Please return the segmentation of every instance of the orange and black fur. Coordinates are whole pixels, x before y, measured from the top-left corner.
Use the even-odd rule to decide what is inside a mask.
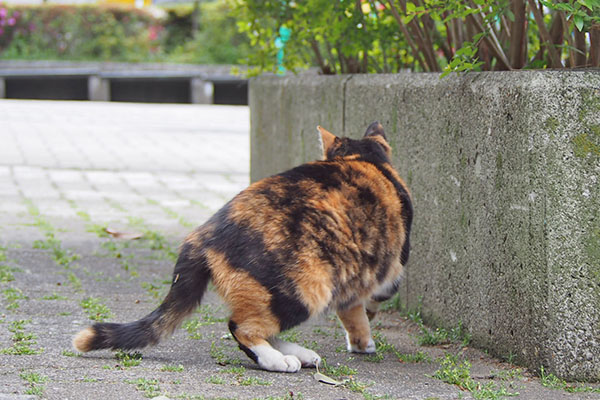
[[[254,183],[235,197],[203,225],[190,234],[183,243],[174,272],[170,292],[158,308],[140,320],[124,324],[98,323],[79,332],[73,340],[74,347],[83,352],[107,348],[128,350],[155,344],[168,335],[199,305],[210,279],[231,310],[229,329],[243,351],[265,370],[292,372],[318,364],[321,358],[313,351],[277,338],[277,334],[329,309],[336,311],[346,330],[348,351],[374,353],[375,346],[371,336],[369,320],[377,310],[377,303],[391,297],[397,290],[403,266],[408,260],[412,210],[409,191],[390,163],[390,149],[381,125],[373,122],[362,140],[339,138],[319,127],[326,160],[308,163]]]

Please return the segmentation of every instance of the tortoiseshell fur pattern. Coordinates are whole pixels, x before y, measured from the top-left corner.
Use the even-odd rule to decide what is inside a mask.
[[[391,151],[381,125],[373,122],[361,140],[339,138],[319,127],[324,149],[324,160],[308,163],[256,182],[237,195],[205,223],[187,236],[183,243],[173,275],[172,288],[161,305],[141,320],[125,324],[99,323],[80,332],[74,339],[74,345],[80,352],[106,348],[130,350],[154,344],[174,330],[199,304],[210,280],[231,311],[229,329],[243,351],[263,368],[271,371],[296,372],[302,367],[314,367],[321,359],[314,351],[278,339],[276,335],[328,310],[335,310],[346,329],[348,351],[374,353],[375,347],[368,322],[376,313],[378,303],[391,297],[396,291],[409,254],[409,237],[413,213],[409,190],[390,163]]]

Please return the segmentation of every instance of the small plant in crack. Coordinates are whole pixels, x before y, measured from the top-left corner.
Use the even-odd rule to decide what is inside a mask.
[[[497,385],[493,382],[484,383],[476,381],[472,378],[470,373],[471,365],[467,360],[460,361],[457,355],[448,354],[440,361],[440,368],[434,373],[433,377],[449,384],[455,385],[463,391],[471,392],[475,399],[498,399],[511,396],[518,396],[519,393],[513,392],[509,392],[506,387]]]
[[[25,393],[28,395],[43,396],[45,388],[43,384],[50,380],[46,376],[33,372],[22,372],[20,375],[21,378],[27,382],[29,386]]]
[[[143,357],[141,353],[137,352],[125,352],[120,350],[115,353],[115,357],[120,363],[121,367],[126,368],[132,367],[140,365]]]
[[[81,301],[80,305],[84,310],[90,319],[98,322],[102,322],[109,318],[111,318],[113,315],[110,309],[105,305],[101,303],[99,298],[89,297]]]
[[[35,355],[43,352],[43,348],[34,349],[33,346],[37,344],[36,339],[37,339],[36,334],[25,332],[25,325],[31,322],[28,320],[17,320],[10,323],[8,330],[13,333],[12,339],[13,343],[11,347],[0,349],[0,353],[11,355]]]
[[[18,288],[13,287],[9,287],[2,291],[3,296],[6,303],[6,309],[13,311],[20,307],[19,306],[18,300],[28,300],[28,297]]]
[[[135,385],[137,390],[143,393],[144,397],[151,398],[159,396],[161,392],[161,389],[159,385],[159,381],[156,379],[139,378],[134,380],[132,379],[125,380],[125,382],[131,384]]]

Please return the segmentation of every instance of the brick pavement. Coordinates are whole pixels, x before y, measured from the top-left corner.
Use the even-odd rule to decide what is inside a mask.
[[[75,217],[76,208],[72,207],[73,202],[91,215],[93,220],[117,223],[132,213],[153,225],[173,230],[173,212],[197,225],[248,184],[249,156],[249,116],[247,107],[217,106],[168,105],[117,103],[28,101],[4,100],[0,102],[0,212],[14,213],[27,211],[22,197],[33,200],[42,212],[50,216]]]
[[[227,333],[227,312],[214,293],[208,291],[199,310],[172,337],[151,348],[130,354],[103,351],[82,355],[71,352],[70,337],[93,320],[134,321],[154,309],[168,289],[178,244],[184,235],[207,218],[248,183],[249,153],[249,116],[247,107],[0,100],[0,399],[46,398],[51,399],[140,399],[162,395],[174,399],[410,399],[503,398],[502,393],[520,393],[520,399],[595,399],[600,391],[572,393],[544,387],[530,374],[455,341],[427,347],[417,344],[423,328],[394,311],[382,313],[372,325],[379,351],[371,357],[346,353],[343,332],[335,317],[329,314],[284,333],[284,337],[320,352],[331,368],[327,372],[346,383],[339,387],[315,383],[312,370],[306,368],[295,374],[276,374],[257,369]],[[457,363],[448,374],[467,374],[482,385],[471,393],[432,377],[443,370],[442,360]],[[140,240],[126,241],[106,237],[104,227],[144,233]]]

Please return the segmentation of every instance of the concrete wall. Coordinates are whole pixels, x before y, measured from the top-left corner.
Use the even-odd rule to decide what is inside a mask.
[[[382,121],[394,150],[394,164],[413,190],[415,214],[412,251],[401,293],[404,303],[415,308],[420,302],[427,322],[453,328],[461,321],[471,334],[476,345],[535,369],[542,366],[567,379],[600,380],[600,72],[521,72],[474,73],[441,79],[435,74],[412,74],[357,76],[260,77],[250,81],[251,133],[251,179],[256,180],[320,156],[315,127],[318,123],[338,135],[359,137],[372,120]]]

